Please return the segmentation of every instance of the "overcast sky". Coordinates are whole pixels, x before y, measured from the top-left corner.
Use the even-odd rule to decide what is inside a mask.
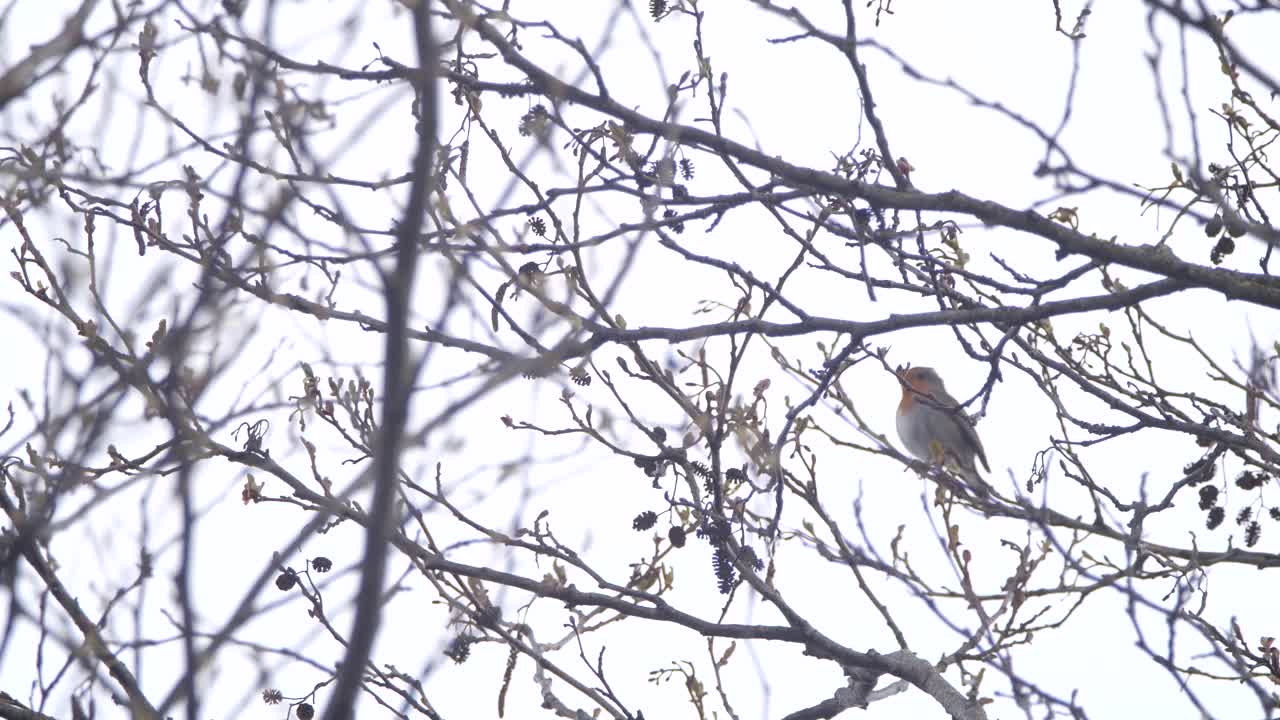
[[[505,430],[497,417],[564,425],[563,377],[515,384],[487,398],[405,458],[409,475],[433,484],[438,460],[460,506],[505,532],[528,526],[545,509],[559,537],[614,573],[652,550],[650,535],[628,529],[638,507],[661,508],[661,497],[630,463],[595,446]],[[1045,146],[1033,133],[946,88],[910,80],[881,51],[861,49],[894,153],[910,161],[914,185],[927,193],[954,189],[1016,208],[1078,206],[1082,229],[1129,244],[1157,243],[1170,226],[1169,212],[1143,211],[1137,198],[1101,194],[1035,206],[1054,192],[1049,180],[1033,176]],[[871,144],[853,75],[842,56],[813,40],[787,41],[798,29],[744,2],[705,1],[704,44],[715,74],[728,73],[725,133],[789,162],[830,169],[834,155]],[[1049,129],[1059,123],[1071,78],[1073,42],[1054,31],[1052,2],[899,0],[876,28],[872,9],[855,2],[861,32],[938,81],[950,80]],[[1141,2],[1096,5],[1086,25],[1070,122],[1061,137],[1079,166],[1124,185],[1168,183],[1170,162],[1146,55],[1152,51]],[[1060,630],[1039,635],[1018,671],[1065,697],[1077,690],[1092,719],[1194,716],[1174,679],[1137,649],[1121,591],[1102,590]],[[648,20],[641,3],[601,37],[614,4],[605,0],[514,0],[509,12],[528,19],[544,13],[564,35],[582,37],[620,103],[660,115],[668,84],[693,67],[691,19]],[[249,583],[307,519],[296,508],[239,503],[244,471],[220,462],[198,473],[198,497],[208,510],[198,532],[196,591],[200,616],[214,629],[227,620]],[[382,340],[348,323],[301,322],[292,315],[234,313],[227,337],[244,339],[232,371],[209,402],[233,404],[237,394],[300,395],[299,361],[314,363],[320,375],[353,375],[348,363],[361,363],[375,380]],[[887,459],[830,446],[822,450],[824,505],[860,543],[852,505],[860,496],[865,535],[884,553],[902,524],[916,569],[954,583],[932,532],[941,522],[924,480]],[[416,573],[408,574],[404,592],[391,601],[374,657],[413,675],[434,664],[426,690],[445,717],[492,716],[507,650],[483,645],[464,666],[441,658],[448,616]],[[133,484],[111,500],[117,506],[59,536],[53,548],[91,616],[135,571],[137,532],[127,524],[146,506],[156,538],[179,531],[171,491],[162,477]],[[295,58],[360,68],[383,54],[411,63],[408,15],[394,3],[279,3],[273,43]],[[346,100],[330,106],[337,128],[312,140],[333,155],[334,174],[369,179],[405,173],[415,144],[407,91],[311,79],[313,93]],[[776,586],[825,633],[855,649],[891,651],[895,644],[849,576],[795,542],[780,545]],[[632,326],[694,324],[700,301],[735,297],[723,274],[688,269],[648,236],[613,308]],[[691,715],[679,680],[646,687],[644,674],[686,657],[706,664],[705,642],[690,633],[630,622],[592,639],[591,655],[607,637],[607,666],[649,718]],[[1023,483],[1058,425],[1054,411],[1025,376],[1007,373],[977,425],[991,460],[991,481],[1007,491]],[[775,718],[825,698],[843,682],[833,667],[786,648],[760,646],[725,671],[742,718]],[[117,77],[68,131],[83,141],[95,137],[107,165],[156,156],[186,142],[154,116],[137,121],[135,59]],[[1225,367],[1248,356],[1251,336],[1269,345],[1279,329],[1275,313],[1253,314],[1201,290],[1152,305],[1154,315],[1202,341]],[[1133,499],[1146,478],[1160,493],[1196,452],[1148,433],[1084,450],[1117,495]],[[170,110],[205,132],[232,132],[239,110],[226,77],[213,100],[194,83],[183,83],[200,48],[186,42],[163,49],[150,74]],[[156,266],[120,237],[108,302],[136,310],[137,328],[150,327],[196,277],[190,267]],[[254,699],[265,683],[297,695],[325,676],[302,663],[285,663],[265,682],[248,666],[226,661],[209,678],[202,713],[212,717],[277,718],[284,712]],[[772,274],[796,252],[762,211],[731,213],[711,232],[693,223],[682,237],[703,251]],[[973,397],[988,369],[969,360],[948,328],[924,328],[876,338],[892,362],[936,366],[957,398]],[[817,314],[858,320],[936,309],[917,297],[885,292],[872,304],[860,284],[813,272],[788,295]],[[956,217],[975,269],[999,275],[993,255],[1044,278],[1080,262],[1058,259],[1047,243]],[[1274,594],[1258,591],[1264,576],[1248,568],[1218,567],[1204,616],[1223,628],[1236,616],[1253,635],[1274,632]],[[286,644],[324,664],[341,659],[340,646],[316,628],[298,597],[247,625],[241,637],[277,647]],[[294,561],[325,554],[338,564],[325,599],[344,632],[363,534],[349,524],[309,540]],[[1022,525],[966,515],[960,522],[979,577],[998,583],[1014,564],[1000,540],[1039,538]],[[670,602],[703,617],[716,617],[724,600],[715,590],[707,544],[693,541],[673,559],[678,580]],[[71,3],[17,1],[0,37],[0,64],[12,63],[29,43],[56,32]],[[864,418],[893,443],[898,386],[869,363],[845,373]],[[1211,46],[1194,42],[1191,90],[1208,161],[1222,150],[1207,110],[1227,95]],[[1174,545],[1224,549],[1235,526],[1207,533],[1201,512],[1190,505],[1159,517],[1147,538]],[[955,648],[959,639],[896,585],[881,587],[914,626],[915,652],[930,659]],[[334,192],[363,226],[387,226],[403,208],[403,193],[339,187]],[[0,383],[0,401],[16,401],[23,388],[40,397],[45,359],[36,351],[10,351]],[[770,377],[770,408],[779,414],[808,392],[761,354],[743,367],[744,389]],[[430,322],[440,310],[448,265],[426,257],[415,293],[415,321]],[[503,199],[510,187],[475,130],[473,184],[485,208]],[[235,170],[194,149],[149,171],[151,181],[178,180],[184,163],[215,184],[227,182]],[[84,62],[71,62],[65,74],[3,120],[20,136],[25,112],[47,118],[49,92],[70,93],[84,84]],[[17,661],[35,635],[24,626],[10,643],[0,670],[0,689],[26,698],[33,664]],[[529,162],[529,172],[556,185],[575,167],[562,133]],[[909,690],[870,708],[867,717],[942,717],[936,703]],[[572,56],[526,31],[524,51],[568,81],[585,75]],[[638,203],[611,199],[586,208],[592,230],[644,218]],[[328,475],[341,487],[357,474],[339,438],[316,435]],[[179,672],[177,644],[146,659],[145,682],[163,695]],[[1194,684],[1223,718],[1233,703],[1257,707],[1249,691],[1231,682]],[[276,422],[266,440],[275,458],[307,471],[294,426]],[[1163,378],[1198,382],[1204,366],[1182,360],[1185,351],[1155,340]],[[508,718],[545,713],[524,665],[507,698]],[[1053,472],[1037,499],[1090,516],[1084,494]],[[378,309],[371,272],[354,270],[335,298],[346,306]],[[485,112],[509,139],[530,101],[488,95]],[[439,382],[475,367],[476,357],[442,351],[427,365],[422,384]],[[1179,257],[1207,263],[1208,247],[1198,224],[1189,221],[1168,240]],[[458,560],[546,573],[485,544],[456,548]],[[709,195],[734,189],[727,171],[700,157],[691,192]],[[299,207],[293,219],[317,243],[350,247],[352,240]],[[688,429],[673,405],[642,400],[634,410],[675,435]],[[14,348],[40,348],[41,338],[14,313],[0,314],[0,329]],[[1107,323],[1123,334],[1120,315],[1090,314],[1053,321],[1063,338]],[[799,0],[794,5],[832,33],[843,29],[838,2]],[[745,589],[725,620],[777,622],[779,618]],[[173,606],[157,584],[143,623],[149,637],[174,636],[159,608]],[[462,388],[423,394],[410,426],[424,422]],[[158,432],[141,424],[120,430],[120,450],[138,453]],[[445,91],[441,108],[441,142],[458,145],[459,115]],[[562,605],[542,600],[527,621],[553,628],[566,620]],[[487,315],[450,318],[453,332],[490,338]],[[707,109],[701,96],[679,108],[674,120],[705,127]],[[625,421],[599,382],[576,396]],[[20,414],[16,430],[0,440],[6,453],[21,454],[31,419]],[[77,237],[81,220],[38,218],[45,234]],[[812,367],[821,361],[809,337],[785,345]],[[437,542],[466,542],[477,536],[442,522]],[[853,265],[841,239],[819,236],[821,249]],[[605,278],[622,251],[603,250],[591,256]],[[269,203],[274,181],[255,175],[253,201]],[[1162,617],[1138,612],[1139,623],[1163,643]],[[585,108],[565,108],[569,124],[601,121]],[[519,215],[497,225],[512,240],[526,231]],[[1123,546],[1097,542],[1095,551],[1123,563]],[[1255,255],[1241,252],[1225,265],[1255,271]],[[1194,150],[1183,133],[1172,150],[1183,164]],[[173,541],[156,560],[162,572],[175,566]],[[162,39],[180,35],[172,14],[159,24]],[[614,369],[615,348],[593,357],[598,366]],[[539,317],[529,301],[509,306],[520,317]],[[5,308],[30,303],[13,289],[4,293]],[[678,362],[671,349],[654,343],[650,355]],[[1165,78],[1176,88],[1178,68],[1166,57]],[[261,6],[251,2],[246,24],[261,23]],[[203,2],[191,11],[207,19],[217,5]],[[798,529],[804,517],[796,502],[788,526]],[[1174,112],[1175,135],[1186,129],[1185,113]],[[1259,37],[1278,22],[1255,18]],[[1062,3],[1068,26],[1080,4]],[[89,25],[111,21],[104,4]],[[1266,47],[1244,34],[1243,47]],[[407,571],[396,557],[391,577]],[[0,233],[6,250],[19,241]]]

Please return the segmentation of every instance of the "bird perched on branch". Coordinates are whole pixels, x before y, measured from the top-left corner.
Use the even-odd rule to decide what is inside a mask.
[[[902,387],[902,396],[898,407],[896,424],[899,436],[909,452],[918,459],[952,469],[978,493],[987,494],[989,486],[978,473],[975,458],[990,472],[984,449],[972,423],[960,407],[958,401],[946,391],[943,381],[935,370],[929,367],[899,368],[897,374]]]

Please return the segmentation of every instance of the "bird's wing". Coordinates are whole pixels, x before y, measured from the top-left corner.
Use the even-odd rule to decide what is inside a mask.
[[[986,457],[984,448],[971,422],[961,412],[961,424],[967,437],[971,440],[976,450],[976,455],[981,462],[985,471],[990,472],[990,468]]]
[[[959,406],[959,402],[943,390],[940,394],[939,401],[947,406],[947,412],[951,413],[959,425],[966,439],[970,441],[975,449],[977,458],[981,461],[983,469],[990,473],[990,468],[986,457],[984,448],[974,426],[965,412]]]

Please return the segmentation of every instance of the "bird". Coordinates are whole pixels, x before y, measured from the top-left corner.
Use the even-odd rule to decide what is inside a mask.
[[[935,369],[928,367],[898,368],[897,375],[902,386],[902,395],[897,411],[896,423],[899,436],[909,452],[918,459],[954,469],[975,491],[986,495],[989,486],[978,473],[975,457],[988,473],[990,470],[984,448],[971,421],[963,412],[958,401],[946,391],[944,383]]]

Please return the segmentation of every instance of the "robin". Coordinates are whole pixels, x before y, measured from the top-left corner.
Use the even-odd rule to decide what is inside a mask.
[[[960,407],[958,401],[946,391],[943,381],[932,367],[913,367],[897,371],[903,390],[896,421],[898,433],[909,452],[918,459],[952,468],[976,490],[985,494],[988,486],[978,473],[975,461],[976,456],[986,471],[990,471],[982,444],[971,422]]]

